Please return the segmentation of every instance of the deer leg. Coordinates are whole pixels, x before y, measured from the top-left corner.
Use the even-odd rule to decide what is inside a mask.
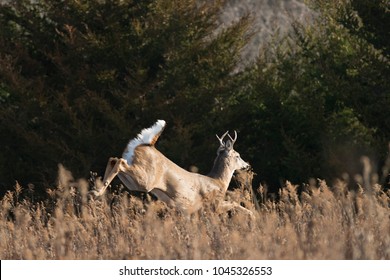
[[[238,212],[243,213],[250,216],[252,218],[254,218],[254,215],[252,211],[243,207],[239,204],[235,202],[232,202],[224,201],[219,204],[218,209],[219,209],[225,212],[232,210],[234,210]]]
[[[120,171],[124,171],[124,165],[127,165],[124,159],[120,158],[121,159],[114,158],[110,158],[105,174],[103,182],[103,187],[106,188],[107,188],[113,179],[117,176]]]
[[[109,177],[108,176],[112,171],[114,167],[118,161],[120,159],[116,158],[110,157],[106,167],[105,173],[103,178],[104,178],[103,182],[107,181],[105,179]]]
[[[107,187],[114,178],[118,175],[119,178],[126,187],[130,190],[141,191],[148,192],[149,190],[145,188],[142,187],[134,181],[130,174],[132,173],[131,168],[132,167],[127,164],[127,161],[122,158],[116,159],[118,158],[113,158],[115,159],[110,159],[105,175],[103,182],[105,182],[103,184],[104,188],[108,188]]]
[[[116,158],[110,158],[107,165],[103,181],[103,186],[98,186],[97,190],[93,190],[92,193],[96,196],[101,196],[109,185],[110,183],[115,177],[119,172],[120,159]],[[99,183],[101,184],[100,180]]]
[[[119,178],[122,182],[129,190],[136,191],[147,191],[142,188],[138,187],[138,186],[135,182],[131,176],[125,173],[119,173],[118,176]]]

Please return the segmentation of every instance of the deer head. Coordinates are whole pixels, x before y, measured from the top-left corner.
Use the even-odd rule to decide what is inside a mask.
[[[234,150],[233,146],[237,139],[237,133],[238,132],[234,131],[234,138],[232,138],[228,132],[227,130],[220,138],[217,134],[216,136],[219,141],[220,145],[220,146],[217,151],[217,155],[218,155],[216,160],[222,160],[223,164],[228,166],[230,170],[249,169],[250,165],[241,158],[239,153]],[[229,139],[225,142],[224,143],[224,138],[227,136]]]

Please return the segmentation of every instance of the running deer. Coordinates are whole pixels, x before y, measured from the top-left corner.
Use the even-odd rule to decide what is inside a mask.
[[[241,158],[238,152],[232,148],[237,139],[237,134],[235,130],[233,139],[227,132],[220,137],[217,136],[220,145],[217,151],[217,155],[212,170],[207,176],[190,172],[178,166],[156,149],[154,145],[164,129],[166,123],[162,120],[158,120],[152,127],[142,130],[138,136],[129,142],[121,158],[110,158],[107,165],[103,181],[103,185],[98,185],[98,189],[91,191],[94,196],[101,196],[114,178],[116,175],[129,190],[147,192],[154,194],[158,199],[163,201],[167,204],[189,214],[198,210],[205,199],[210,200],[218,199],[218,210],[228,211],[232,209],[252,215],[251,211],[234,202],[230,202],[224,201],[224,197],[232,177],[235,170],[242,169],[247,169],[251,166]],[[226,143],[223,139],[228,137]]]

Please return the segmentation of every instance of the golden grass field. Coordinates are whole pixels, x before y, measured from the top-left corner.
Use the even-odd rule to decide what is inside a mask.
[[[32,192],[22,199],[20,193],[28,192],[27,188],[23,191],[21,186],[17,184],[13,192],[9,192],[1,199],[0,214],[0,259],[263,259],[390,259],[390,200],[388,194],[384,193],[378,185],[374,185],[368,192],[361,188],[356,191],[349,191],[341,181],[331,187],[323,181],[318,181],[311,186],[306,186],[301,194],[297,194],[296,187],[288,183],[280,192],[280,199],[275,201],[265,198],[264,188],[260,187],[257,194],[259,208],[255,208],[252,202],[251,195],[245,184],[239,184],[238,188],[229,192],[228,199],[240,202],[255,213],[254,219],[239,213],[215,213],[213,205],[207,205],[193,216],[185,216],[157,201],[137,198],[124,191],[109,191],[103,199],[95,200],[89,199],[87,193],[90,186],[86,180],[73,180],[69,172],[60,168],[59,183],[55,190],[48,190],[48,199],[36,203]]]

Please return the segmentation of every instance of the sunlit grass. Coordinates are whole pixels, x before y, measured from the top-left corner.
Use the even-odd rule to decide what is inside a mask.
[[[74,181],[66,170],[60,170],[59,183],[55,190],[48,191],[48,198],[41,202],[33,202],[31,191],[29,196],[21,198],[22,186],[16,185],[14,192],[8,192],[0,201],[0,259],[7,259],[390,259],[390,225],[389,196],[377,185],[366,191],[361,188],[356,191],[347,190],[346,186],[342,181],[330,187],[322,180],[311,186],[306,186],[298,196],[296,186],[289,183],[280,192],[279,200],[272,200],[262,197],[263,188],[256,195],[259,207],[254,207],[252,195],[244,185],[229,193],[228,198],[240,202],[255,213],[255,220],[240,213],[215,213],[213,205],[207,205],[193,216],[185,216],[157,201],[137,198],[125,192],[108,192],[104,199],[94,200],[88,198],[89,185],[86,180]]]

